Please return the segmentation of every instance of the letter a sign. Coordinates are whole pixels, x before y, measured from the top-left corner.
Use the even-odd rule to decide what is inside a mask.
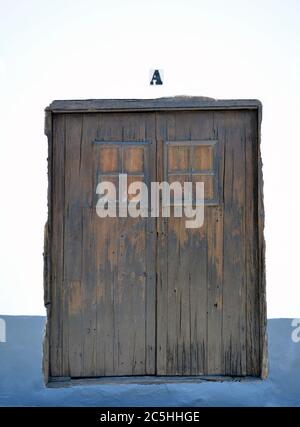
[[[152,79],[151,77],[150,85],[163,85],[163,80],[162,82],[160,70],[156,69],[155,69],[153,73],[151,73]]]

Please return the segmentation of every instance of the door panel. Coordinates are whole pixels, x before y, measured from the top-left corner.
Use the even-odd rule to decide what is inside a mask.
[[[128,375],[155,374],[155,218],[99,218],[96,213],[97,194],[96,189],[98,183],[105,180],[118,184],[118,173],[128,173],[128,183],[138,179],[148,183],[155,178],[155,114],[64,114],[54,118],[54,148],[60,150],[54,158],[54,170],[61,171],[60,165],[65,164],[65,177],[59,177],[59,191],[54,192],[54,224],[63,224],[63,230],[53,238],[56,249],[54,264],[59,261],[61,268],[54,291],[54,310],[51,328],[51,375],[57,376],[83,377],[105,375]]]
[[[253,166],[257,148],[256,131],[256,117],[254,112],[218,112],[190,112],[162,113],[157,116],[158,172],[170,182],[174,180],[204,181],[206,202],[204,224],[200,229],[185,229],[185,218],[159,218],[157,306],[157,374],[176,375],[258,375],[259,363],[258,303],[257,256],[255,249],[257,221],[254,206],[256,182]]]

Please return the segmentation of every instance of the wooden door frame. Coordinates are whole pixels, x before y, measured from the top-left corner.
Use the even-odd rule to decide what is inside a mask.
[[[257,206],[258,228],[258,275],[260,335],[260,378],[266,378],[268,371],[267,338],[266,297],[265,256],[263,184],[261,150],[260,151],[261,137],[262,105],[259,100],[219,100],[203,97],[181,97],[176,97],[152,99],[109,99],[87,100],[55,100],[45,110],[45,132],[48,142],[48,216],[44,231],[44,303],[47,313],[47,321],[43,347],[43,369],[45,382],[51,381],[50,377],[49,342],[50,332],[49,321],[51,301],[51,255],[52,233],[52,199],[53,161],[52,157],[53,151],[53,139],[52,124],[54,114],[75,113],[148,112],[184,111],[249,110],[255,111],[257,115],[257,135],[258,141],[256,154],[258,195]]]

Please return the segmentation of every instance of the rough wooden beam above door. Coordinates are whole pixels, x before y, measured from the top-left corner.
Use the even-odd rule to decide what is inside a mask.
[[[100,112],[123,111],[150,111],[183,110],[216,109],[261,109],[261,103],[257,100],[219,100],[207,97],[191,96],[177,96],[173,97],[168,97],[153,99],[101,99],[79,100],[55,100],[45,109],[54,113],[71,112]]]

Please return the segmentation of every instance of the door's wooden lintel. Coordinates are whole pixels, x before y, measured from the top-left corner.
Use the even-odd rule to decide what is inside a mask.
[[[151,99],[100,99],[78,100],[54,100],[45,110],[55,113],[72,112],[115,112],[150,111],[199,110],[212,109],[210,110],[225,109],[261,109],[261,102],[255,99],[245,100],[219,100],[211,98],[195,96],[175,96],[170,97]]]

